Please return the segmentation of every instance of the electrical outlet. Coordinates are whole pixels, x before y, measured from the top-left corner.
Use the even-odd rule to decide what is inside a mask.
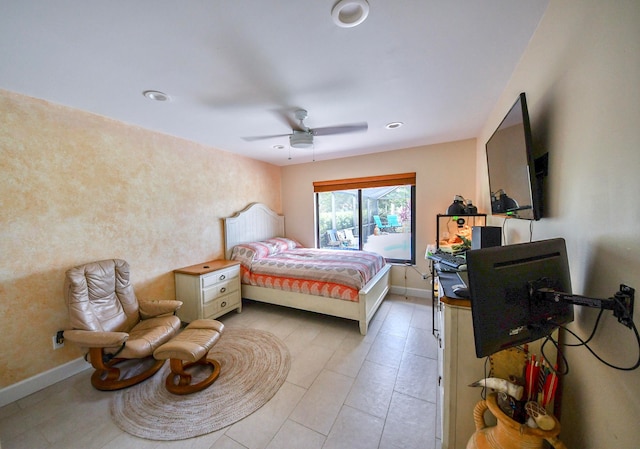
[[[65,331],[59,331],[55,334],[57,335],[52,336],[53,349],[55,350],[63,347],[64,345],[64,339],[63,332]]]

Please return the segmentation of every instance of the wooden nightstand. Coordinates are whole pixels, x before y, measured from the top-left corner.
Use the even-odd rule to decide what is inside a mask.
[[[239,262],[227,260],[214,260],[203,263],[174,270],[176,294],[176,299],[184,302],[183,306],[178,310],[177,314],[182,321],[187,322],[203,318],[214,319],[235,309],[241,313],[242,305],[240,282],[240,266]]]

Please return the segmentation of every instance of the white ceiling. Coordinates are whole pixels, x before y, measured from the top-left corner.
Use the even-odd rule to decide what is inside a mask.
[[[337,0],[55,0],[0,0],[0,88],[77,108],[278,165],[328,159],[471,138],[475,137],[498,99],[546,9],[549,0],[369,0],[370,12],[366,21],[355,28],[341,28],[332,23],[331,10]],[[313,149],[289,149],[287,136],[247,143],[242,137],[290,133],[290,128],[279,114],[301,107],[310,111],[305,124],[311,128],[365,122],[369,125],[367,132],[316,137]],[[171,95],[170,102],[153,102],[141,94],[151,88]],[[386,130],[385,123],[403,121],[403,128]],[[285,149],[271,148],[280,143]]]

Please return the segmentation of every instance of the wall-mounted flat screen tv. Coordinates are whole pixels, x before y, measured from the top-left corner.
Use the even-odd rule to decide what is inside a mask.
[[[536,169],[533,155],[531,130],[525,93],[521,93],[517,100],[486,144],[486,150],[492,214],[524,219],[537,220],[541,218],[541,196],[539,180],[536,176]]]

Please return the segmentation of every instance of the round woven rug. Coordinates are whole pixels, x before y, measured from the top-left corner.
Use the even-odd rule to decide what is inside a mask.
[[[221,373],[217,380],[207,389],[188,395],[175,395],[166,391],[164,381],[170,371],[168,362],[150,379],[130,388],[116,392],[110,401],[110,413],[113,420],[123,431],[139,437],[154,440],[179,440],[210,433],[230,425],[251,414],[272,398],[286,379],[291,364],[289,351],[282,341],[269,332],[253,329],[238,329],[226,328],[221,338],[208,355],[221,363]]]

